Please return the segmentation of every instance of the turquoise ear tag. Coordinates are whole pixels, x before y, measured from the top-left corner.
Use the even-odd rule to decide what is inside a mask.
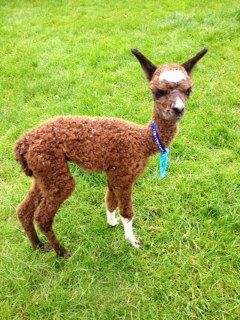
[[[164,152],[160,154],[159,160],[160,164],[160,178],[163,179],[166,175],[168,169],[169,157],[169,149],[167,148],[165,148]]]

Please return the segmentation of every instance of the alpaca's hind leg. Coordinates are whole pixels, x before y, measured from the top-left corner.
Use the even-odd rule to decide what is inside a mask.
[[[35,214],[35,218],[41,230],[48,239],[50,244],[59,256],[68,257],[70,256],[68,252],[65,249],[59,242],[54,233],[52,226],[54,219],[55,214],[62,203],[70,196],[73,191],[75,186],[75,182],[68,169],[65,159],[61,162],[63,163],[58,162],[55,166],[52,163],[52,171],[48,172],[48,176],[39,178],[39,185],[41,189],[43,194],[43,198]]]
[[[116,195],[118,200],[118,204],[122,222],[124,227],[125,238],[131,243],[134,247],[139,248],[141,247],[141,244],[139,240],[137,240],[134,234],[132,226],[133,222],[134,212],[133,213],[132,196],[132,185],[119,185],[114,188],[114,191]]]
[[[18,206],[17,211],[19,219],[31,243],[34,248],[41,247],[42,245],[37,235],[33,222],[34,217],[34,213],[41,201],[42,197],[41,191],[35,181],[31,189],[28,194],[20,205]]]
[[[118,205],[118,201],[116,196],[109,182],[108,183],[108,190],[107,190],[105,199],[106,205],[106,210],[107,222],[110,226],[114,226],[118,225],[119,221],[119,217],[118,220],[115,215],[116,214],[116,210]]]

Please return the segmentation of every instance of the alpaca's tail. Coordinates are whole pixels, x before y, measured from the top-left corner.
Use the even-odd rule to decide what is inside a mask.
[[[27,176],[32,176],[33,174],[32,170],[28,167],[28,164],[25,156],[28,150],[29,146],[27,139],[24,137],[23,137],[19,139],[16,144],[14,150],[15,159],[19,162],[23,170]]]

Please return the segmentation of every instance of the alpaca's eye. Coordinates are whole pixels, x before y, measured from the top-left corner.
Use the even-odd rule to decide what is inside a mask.
[[[165,91],[159,89],[155,92],[154,91],[154,96],[157,100],[158,99],[165,95]]]
[[[186,90],[186,95],[189,97],[192,91],[192,88],[190,88]]]

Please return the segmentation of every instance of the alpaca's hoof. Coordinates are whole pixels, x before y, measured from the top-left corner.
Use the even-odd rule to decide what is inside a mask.
[[[40,243],[42,244],[38,245],[38,247],[41,251],[46,252],[47,252],[51,251],[52,247],[50,243],[46,243],[44,244]]]
[[[132,241],[132,244],[135,248],[142,249],[143,247],[141,242],[137,240],[136,239],[133,243]]]
[[[125,239],[131,243],[133,247],[138,248],[138,249],[143,247],[141,242],[138,240],[134,238],[133,239],[131,238],[127,238]]]
[[[120,220],[120,218],[114,218],[116,219],[111,219],[111,221],[108,221],[108,225],[111,227],[114,227],[118,225]]]
[[[60,256],[66,259],[68,259],[72,257],[72,254],[69,252],[65,252]]]
[[[57,251],[56,250],[57,256],[62,257],[66,259],[70,258],[72,255],[72,254],[62,247]]]

